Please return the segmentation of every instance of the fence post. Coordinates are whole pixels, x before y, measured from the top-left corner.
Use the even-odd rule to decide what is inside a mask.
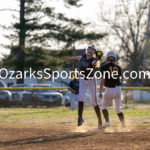
[[[125,108],[127,109],[128,107],[128,103],[127,105],[128,101],[128,97],[127,96],[128,90],[124,90],[126,91],[125,94],[125,104],[126,104]]]

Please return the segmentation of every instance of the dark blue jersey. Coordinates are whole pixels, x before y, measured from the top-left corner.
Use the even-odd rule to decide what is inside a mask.
[[[73,81],[72,79],[69,85],[70,88],[75,91],[75,94],[79,94],[79,80],[74,79]]]
[[[93,57],[89,59],[87,59],[86,55],[83,55],[80,60],[80,71],[82,71],[84,76],[85,76],[85,80],[86,78],[87,80],[88,74],[90,78],[94,77],[94,70],[95,68],[92,64],[93,61],[95,60],[94,57]],[[87,69],[93,69],[92,73],[90,70],[89,70]]]

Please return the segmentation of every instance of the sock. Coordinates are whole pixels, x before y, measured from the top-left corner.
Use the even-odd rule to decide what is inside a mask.
[[[125,121],[123,113],[122,112],[117,114],[120,120],[122,127],[125,127]]]
[[[82,118],[83,109],[84,103],[83,102],[79,102],[78,113],[78,118]]]
[[[102,126],[102,122],[100,109],[98,105],[94,107],[96,113],[99,123],[101,123]]]
[[[108,110],[107,109],[103,109],[102,111],[106,122],[109,122],[109,117]]]

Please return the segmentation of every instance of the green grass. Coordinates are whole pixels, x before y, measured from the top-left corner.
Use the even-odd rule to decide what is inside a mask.
[[[40,108],[33,108],[35,109],[29,108],[2,108],[0,110],[0,117],[12,117],[10,116],[18,117],[16,116],[21,117],[34,117],[38,116],[43,117],[59,117],[66,116],[70,115],[68,116],[72,116],[76,115],[76,112],[74,111],[70,111],[70,110],[63,107],[57,107],[55,108],[50,108],[48,109],[44,108],[46,109]]]
[[[145,116],[150,116],[150,109],[130,109],[132,108],[124,109],[126,108],[122,109],[122,110],[126,116],[138,116],[136,117]],[[115,111],[113,109],[109,109],[109,113],[113,116],[116,115]]]
[[[63,107],[43,108],[0,108],[0,124],[46,124],[75,124],[77,119],[77,110],[72,111],[69,109],[62,106]],[[150,123],[150,110],[149,108],[141,109],[133,108],[129,108],[127,109],[122,109],[124,113],[128,123],[135,124],[146,124]],[[87,123],[91,124],[95,124],[97,123],[97,119],[93,108],[91,107],[85,107],[84,112],[84,117]],[[110,108],[109,111],[110,115],[110,119],[112,123],[117,124],[119,123],[119,119],[118,119],[116,114],[113,108]]]
[[[56,107],[52,108],[33,108],[35,109],[31,108],[0,108],[0,117],[9,117],[13,116],[27,117],[34,117],[38,116],[45,117],[63,117],[72,116],[72,117],[77,115],[77,110],[71,111],[70,109],[63,107]],[[150,109],[137,109],[129,108],[127,109],[123,108],[122,111],[126,114],[124,115],[131,116],[150,116]],[[85,107],[84,110],[84,115],[87,116],[93,116],[94,112],[93,108],[91,107]],[[109,112],[111,116],[117,115],[116,114],[113,108],[111,108],[110,107]]]

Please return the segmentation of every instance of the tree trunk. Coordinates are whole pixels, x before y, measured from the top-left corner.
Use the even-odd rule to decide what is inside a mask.
[[[24,15],[25,17],[25,11],[24,13],[25,7],[25,0],[20,0],[20,24],[19,39],[19,51],[17,57],[17,70],[22,72],[22,76],[23,75],[21,79],[17,79],[17,84],[22,83],[24,83],[24,65],[25,55],[24,51],[25,47],[25,19]]]

